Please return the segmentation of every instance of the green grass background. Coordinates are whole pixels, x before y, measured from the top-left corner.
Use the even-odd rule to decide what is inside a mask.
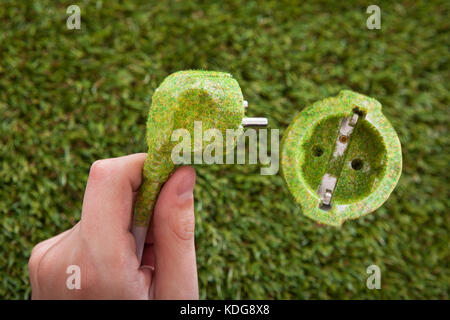
[[[449,294],[449,103],[449,1],[306,1],[201,1],[196,4],[186,1],[99,1],[1,1],[0,10],[0,297],[8,299],[30,298],[27,263],[31,249],[35,244],[72,226],[79,219],[83,194],[91,163],[98,159],[145,151],[145,122],[153,91],[166,76],[175,71],[194,68],[227,71],[237,78],[249,103],[249,116],[267,116],[271,127],[283,131],[298,112],[314,101],[336,94],[343,89],[351,89],[376,98],[383,104],[384,113],[396,129],[403,147],[403,173],[397,188],[384,206],[371,215],[344,224],[342,228],[320,227],[304,216],[291,198],[281,176],[261,176],[257,165],[218,165],[197,167],[198,179],[195,191],[197,257],[201,298],[305,299],[448,298]],[[366,289],[366,268],[372,264],[380,265],[382,273],[382,290]],[[373,2],[381,6],[382,30],[368,30],[366,8]],[[68,30],[66,8],[75,2],[82,10],[81,30]]]

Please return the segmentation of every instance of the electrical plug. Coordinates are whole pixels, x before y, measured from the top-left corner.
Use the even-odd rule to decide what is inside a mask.
[[[148,152],[143,169],[143,179],[136,202],[132,228],[132,232],[136,241],[136,251],[139,261],[141,260],[148,227],[153,211],[156,200],[162,185],[169,177],[176,167],[171,158],[172,151],[177,142],[171,141],[173,131],[179,129],[187,129],[192,137],[194,133],[194,122],[202,121],[202,132],[211,129],[216,129],[226,136],[226,129],[237,129],[248,126],[267,126],[267,118],[244,118],[245,110],[249,104],[244,99],[238,83],[230,74],[221,72],[191,70],[177,72],[168,76],[154,92],[146,126],[146,140],[148,147]],[[193,141],[191,148],[193,155],[203,152],[204,146],[196,146]]]

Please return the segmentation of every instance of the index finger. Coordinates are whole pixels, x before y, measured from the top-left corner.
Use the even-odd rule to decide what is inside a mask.
[[[106,243],[119,239],[124,235],[128,238],[129,229],[132,216],[133,202],[133,192],[138,191],[142,178],[142,169],[146,156],[145,152],[121,157],[96,161],[91,167],[84,197],[82,210],[81,227],[84,234],[91,238],[104,239]]]

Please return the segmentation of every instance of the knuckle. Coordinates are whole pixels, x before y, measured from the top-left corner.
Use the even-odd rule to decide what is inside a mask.
[[[37,268],[39,264],[41,254],[40,256],[39,251],[39,244],[32,249],[28,263],[28,268],[30,273],[33,274],[37,271]]]
[[[51,269],[50,268],[52,264],[47,261],[45,261],[49,259],[45,259],[46,255],[45,253],[44,256],[40,259],[35,267],[34,272],[35,275],[38,283],[46,283],[46,281],[51,273]]]
[[[99,180],[103,180],[109,177],[114,174],[115,168],[113,159],[101,159],[103,160],[98,160],[94,162],[91,166],[89,176],[92,179]]]
[[[55,251],[57,251],[58,247],[56,246],[52,246],[54,247],[50,248],[43,253],[40,258],[37,266],[36,267],[36,272],[38,279],[40,278],[44,278],[51,274],[53,272],[58,261],[54,258],[59,256],[60,255],[55,255]]]

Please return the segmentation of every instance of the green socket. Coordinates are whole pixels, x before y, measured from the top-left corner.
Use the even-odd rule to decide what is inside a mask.
[[[374,211],[386,201],[398,182],[402,167],[402,157],[400,141],[391,124],[381,112],[381,104],[374,99],[351,91],[341,91],[338,96],[329,98],[317,102],[300,112],[287,129],[282,140],[281,155],[281,168],[287,185],[294,198],[300,205],[305,215],[322,224],[339,226],[348,219],[354,219]]]

